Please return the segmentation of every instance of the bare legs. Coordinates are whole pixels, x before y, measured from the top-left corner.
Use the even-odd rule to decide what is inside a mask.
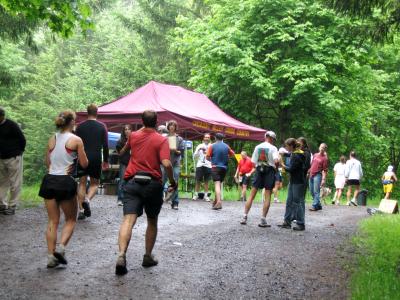
[[[54,199],[46,199],[45,204],[48,214],[48,224],[46,233],[46,237],[48,248],[48,253],[53,254],[56,248],[57,236],[57,232],[59,223],[60,215],[60,206],[65,216],[65,223],[62,230],[60,244],[66,247],[73,233],[76,222],[77,210],[77,203],[75,199],[68,200],[62,201],[58,204]]]
[[[222,207],[221,194],[221,181],[216,181],[214,182],[215,188],[215,199],[213,208],[218,208]]]
[[[119,241],[119,250],[120,254],[125,254],[128,248],[132,234],[133,227],[137,220],[137,214],[128,214],[124,216],[123,221],[120,227],[119,236],[118,243]],[[157,234],[157,228],[158,218],[149,218],[148,216],[147,221],[148,223],[146,232],[145,241],[145,250],[146,255],[151,255],[156,240]]]
[[[266,190],[265,188],[264,193],[264,201],[263,205],[262,216],[265,218],[267,216],[270,206],[271,194],[271,190]],[[258,189],[254,187],[253,186],[250,192],[250,195],[248,199],[245,204],[245,208],[244,215],[245,213],[246,217],[250,210],[255,197],[257,193]]]
[[[279,189],[283,188],[282,187],[282,183],[281,181],[277,181],[276,180],[275,185],[273,189],[274,199],[275,202],[279,202]]]
[[[348,188],[346,196],[347,198],[347,203],[349,204],[352,199],[354,199],[354,202],[357,198],[358,194],[360,190],[360,186],[359,185],[355,185],[354,188],[354,193],[353,198],[351,198],[352,190],[352,186],[349,185]]]
[[[335,202],[336,205],[339,205],[340,204],[340,200],[342,195],[343,189],[339,188],[337,188],[334,195],[333,202]]]
[[[97,192],[98,187],[99,183],[99,179],[94,178],[90,177],[90,185],[87,193],[86,194],[87,180],[87,176],[82,176],[79,181],[80,181],[79,187],[78,190],[78,196],[79,208],[83,210],[82,203],[84,202],[85,198],[91,200],[93,199]]]

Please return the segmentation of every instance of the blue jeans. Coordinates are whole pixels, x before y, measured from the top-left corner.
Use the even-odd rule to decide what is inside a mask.
[[[292,224],[290,223],[295,219],[298,225],[304,225],[305,221],[304,200],[304,184],[295,184],[289,183],[288,190],[288,194],[286,204],[286,209],[284,219],[287,223]]]
[[[318,173],[311,177],[310,178],[309,182],[310,190],[313,202],[312,203],[313,208],[321,208],[320,195],[320,189],[322,178],[322,174],[320,173]]]
[[[179,181],[180,169],[180,165],[175,165],[177,166],[173,166],[173,176],[176,183],[180,182]],[[171,200],[172,202],[172,204],[176,204],[176,206],[179,202],[178,191],[178,189],[177,189],[174,194]],[[168,177],[166,172],[165,171],[163,167],[162,169],[163,181],[163,185],[164,187],[167,181],[168,181]]]
[[[119,177],[118,192],[118,196],[117,200],[120,201],[124,200],[123,199],[123,190],[124,186],[126,183],[125,179],[124,181],[124,177],[125,171],[127,166],[122,164],[120,164],[119,171]]]

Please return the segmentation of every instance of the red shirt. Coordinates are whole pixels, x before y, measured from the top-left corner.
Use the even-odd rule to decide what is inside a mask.
[[[127,142],[131,150],[131,155],[124,177],[126,180],[132,177],[139,171],[149,172],[153,178],[161,181],[162,175],[160,166],[162,160],[166,159],[170,160],[170,151],[167,138],[164,137],[157,133],[154,129],[149,128],[145,128],[131,133]]]
[[[239,170],[239,174],[242,175],[246,174],[250,172],[251,172],[252,168],[253,168],[253,164],[250,158],[248,157],[247,156],[244,160],[243,157],[239,162],[238,166]]]
[[[327,171],[328,169],[328,158],[326,154],[324,155],[319,154],[321,153],[315,153],[312,159],[310,170],[310,177],[312,177],[319,173],[323,171]]]

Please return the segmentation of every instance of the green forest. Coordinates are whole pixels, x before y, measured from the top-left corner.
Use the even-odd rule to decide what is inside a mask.
[[[24,157],[24,179],[26,184],[36,183],[46,171],[43,162],[47,138],[55,130],[53,119],[62,109],[84,110],[89,103],[106,103],[127,94],[151,80],[174,84],[204,93],[227,113],[244,122],[277,132],[279,144],[289,137],[306,137],[315,153],[320,142],[327,143],[331,169],[340,156],[355,150],[363,165],[365,177],[362,186],[377,196],[382,195],[381,176],[390,163],[398,170],[400,159],[400,40],[399,27],[400,5],[397,1],[240,0],[92,0],[59,1],[45,0],[26,1],[0,0],[0,105],[5,107],[8,117],[20,123],[27,139],[27,147]],[[395,188],[394,199],[400,194]]]

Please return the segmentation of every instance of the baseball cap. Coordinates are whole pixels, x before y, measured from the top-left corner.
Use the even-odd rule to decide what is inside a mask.
[[[270,137],[276,140],[276,136],[275,132],[271,131],[267,131],[265,134],[265,137]]]

